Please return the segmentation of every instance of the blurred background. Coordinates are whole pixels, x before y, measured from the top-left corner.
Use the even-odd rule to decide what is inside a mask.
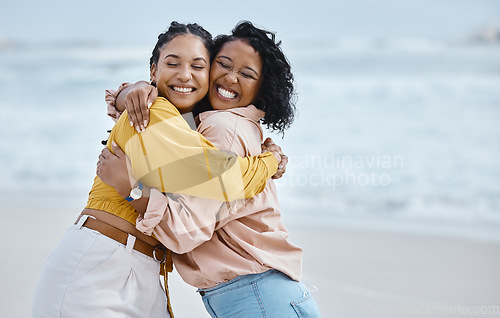
[[[212,2],[198,0],[180,3],[163,1],[48,1],[20,0],[0,3],[0,205],[3,221],[0,246],[14,253],[19,249],[11,246],[13,234],[20,242],[37,250],[35,272],[30,266],[9,261],[4,266],[16,275],[5,275],[6,284],[29,284],[28,292],[20,290],[8,294],[23,301],[13,303],[27,308],[44,259],[83,206],[94,177],[97,158],[113,122],[105,115],[104,90],[117,88],[121,82],[149,79],[149,57],[157,37],[172,21],[200,23],[214,35],[229,32],[238,21],[247,20],[276,33],[293,68],[298,96],[296,121],[283,137],[267,132],[290,158],[285,177],[277,182],[285,224],[334,229],[368,229],[391,233],[408,233],[456,238],[494,244],[500,243],[500,14],[500,2],[494,0],[346,1],[250,1]],[[19,273],[28,274],[29,281],[18,281]]]

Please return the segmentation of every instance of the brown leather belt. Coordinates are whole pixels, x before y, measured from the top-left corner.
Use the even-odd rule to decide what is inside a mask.
[[[129,233],[123,231],[113,226],[91,217],[87,217],[87,220],[81,225],[90,229],[95,230],[104,235],[126,246]],[[167,260],[167,255],[168,251],[163,245],[159,245],[153,246],[137,238],[136,237],[135,243],[133,249],[146,255],[153,258],[156,262],[163,263]]]

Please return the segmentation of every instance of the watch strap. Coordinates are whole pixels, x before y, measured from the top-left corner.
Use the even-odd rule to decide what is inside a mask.
[[[137,188],[142,191],[143,189],[143,185],[139,180],[138,185],[138,186],[132,189],[131,191],[132,193],[133,189]],[[131,195],[130,195],[126,198],[124,199],[129,202],[134,201],[134,197],[133,199]]]

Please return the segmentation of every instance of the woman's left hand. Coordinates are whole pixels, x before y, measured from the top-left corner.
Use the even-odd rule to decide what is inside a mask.
[[[130,163],[126,155],[118,145],[112,140],[112,152],[106,148],[102,150],[97,163],[97,176],[105,183],[115,188],[122,197],[128,197],[132,187],[136,182],[133,177],[129,174],[130,168]]]

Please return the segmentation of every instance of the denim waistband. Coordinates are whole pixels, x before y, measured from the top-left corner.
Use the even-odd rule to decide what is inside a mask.
[[[223,283],[220,283],[213,287],[207,288],[201,288],[197,290],[202,296],[206,294],[231,285],[231,288],[236,288],[240,286],[247,285],[254,282],[259,280],[271,274],[279,272],[279,271],[275,269],[271,269],[264,272],[255,274],[250,274],[238,276],[233,279]]]

